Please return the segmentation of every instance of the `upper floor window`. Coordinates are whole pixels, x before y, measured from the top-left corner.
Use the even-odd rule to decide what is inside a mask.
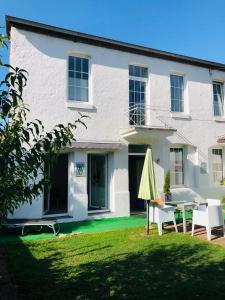
[[[214,116],[224,116],[224,101],[223,88],[223,84],[219,82],[213,82],[213,93],[214,111]]]
[[[86,102],[88,101],[88,91],[89,69],[89,62],[87,58],[77,57],[73,56],[69,56],[68,61],[68,96],[69,100],[81,101]]]
[[[146,91],[146,87],[148,76],[148,69],[149,68],[131,65],[129,67],[129,112],[130,124],[139,125],[145,125],[145,105]]]
[[[183,76],[170,74],[171,92],[171,111],[174,112],[184,112],[184,80]]]
[[[170,181],[171,185],[182,185],[184,184],[184,180],[183,161],[183,148],[171,148],[170,151]]]
[[[213,183],[216,184],[220,184],[223,179],[223,162],[222,149],[212,149],[212,171]]]

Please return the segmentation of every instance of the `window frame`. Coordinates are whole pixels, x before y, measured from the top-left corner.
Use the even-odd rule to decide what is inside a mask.
[[[225,118],[225,103],[224,99],[225,101],[224,92],[225,92],[224,87],[224,82],[222,80],[214,79],[212,81],[212,90],[213,106],[213,114],[214,118]],[[223,104],[222,109],[222,114],[215,114],[215,109],[214,92],[214,84],[222,86],[221,87],[221,91]]]
[[[69,104],[68,106],[70,106],[70,104],[76,104],[74,105],[82,106],[89,105],[90,103],[90,56],[88,55],[83,54],[74,52],[68,52],[67,55],[67,101]],[[69,65],[69,57],[71,57],[83,59],[87,59],[88,61],[88,82],[87,89],[88,91],[87,96],[87,100],[83,100],[69,99],[69,85],[70,87],[69,80],[69,70],[70,72]],[[73,72],[75,72],[74,70]],[[74,85],[73,87],[75,87]]]
[[[184,165],[185,165],[184,162],[184,154],[185,150],[184,147],[178,145],[174,145],[169,148],[169,155],[171,154],[171,150],[174,149],[178,149],[183,151],[181,151],[182,153],[182,172],[173,172],[174,174],[177,173],[181,173],[182,175],[182,183],[176,183],[172,184],[171,182],[171,187],[175,188],[178,187],[183,187],[184,185],[185,180]],[[172,179],[171,172],[172,174],[171,165],[171,158],[170,161],[170,183],[171,181],[171,177]]]
[[[185,114],[187,110],[186,107],[186,102],[185,98],[186,98],[185,94],[186,90],[186,83],[185,74],[176,72],[171,72],[169,77],[170,79],[170,112],[173,114]],[[172,101],[174,101],[174,99],[172,99],[172,87],[175,88],[177,87],[173,87],[172,84],[171,77],[173,76],[182,77],[183,81],[182,92],[182,99],[184,100],[179,100],[179,102],[183,101],[183,110],[175,111],[177,110],[172,110]],[[176,101],[178,101],[177,99]]]
[[[141,106],[143,105],[143,108],[141,107],[140,116],[137,112],[137,118],[139,118],[138,122],[142,123],[141,119],[142,113],[142,109],[143,109],[145,110],[143,116],[144,114],[144,124],[138,124],[141,125],[145,125],[147,122],[146,108],[147,96],[147,90],[149,78],[149,67],[145,65],[142,65],[134,63],[129,63],[128,66],[128,99],[129,111],[131,107],[133,107],[136,104],[140,104]],[[135,88],[134,91],[130,90],[130,83],[131,79],[133,81],[135,86],[135,82],[144,82],[144,98],[143,103],[142,103],[141,97],[139,103],[135,103],[135,100],[131,102],[133,103],[132,106],[130,106],[131,101],[130,100],[130,94],[132,91],[135,95]],[[147,71],[147,77],[130,75],[130,66],[140,68],[145,68]],[[138,92],[140,95],[141,96],[142,92],[140,90],[139,92]],[[130,120],[130,125],[132,125],[132,120]]]
[[[210,150],[210,161],[211,177],[210,175],[211,179],[212,185],[216,186],[220,186],[221,185],[220,182],[215,182],[214,179],[214,174],[215,172],[219,173],[220,172],[222,173],[222,176],[221,180],[223,180],[224,176],[224,152],[223,148],[219,147],[212,147]],[[213,166],[213,160],[214,154],[213,156],[213,151],[216,151],[214,150],[221,151],[221,163],[222,169],[221,171],[214,171]]]

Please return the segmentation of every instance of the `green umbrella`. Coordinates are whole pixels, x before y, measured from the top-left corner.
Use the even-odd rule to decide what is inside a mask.
[[[142,173],[139,190],[138,198],[140,198],[147,201],[147,235],[149,235],[149,207],[150,201],[159,198],[159,196],[156,185],[155,178],[153,161],[152,154],[152,149],[149,147],[146,152],[144,164],[143,168]]]

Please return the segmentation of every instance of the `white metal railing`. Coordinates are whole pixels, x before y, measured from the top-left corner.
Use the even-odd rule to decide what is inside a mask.
[[[129,110],[127,114],[128,114],[129,120],[129,124],[132,125],[144,126],[148,124],[148,118],[150,115],[150,107],[144,104],[135,104],[129,106]]]

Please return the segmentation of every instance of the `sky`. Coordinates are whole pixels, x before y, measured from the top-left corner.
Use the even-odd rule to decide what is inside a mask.
[[[0,0],[0,26],[5,26],[5,15],[10,15],[69,29],[141,45],[162,50],[218,62],[225,63],[225,0],[140,0],[138,1],[130,0],[27,0]],[[3,60],[7,61],[6,53],[4,53]]]

